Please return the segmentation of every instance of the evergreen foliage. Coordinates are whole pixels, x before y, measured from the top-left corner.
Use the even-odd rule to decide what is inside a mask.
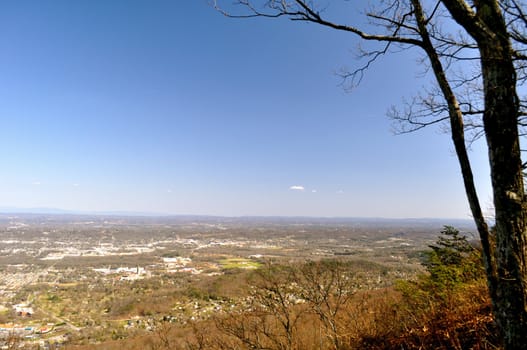
[[[426,283],[441,290],[446,288],[450,289],[458,287],[462,284],[474,281],[484,276],[483,264],[480,251],[470,244],[466,237],[453,227],[449,226],[445,226],[441,232],[435,244],[429,246],[432,250],[425,254],[425,260],[423,264],[431,276],[426,279]]]

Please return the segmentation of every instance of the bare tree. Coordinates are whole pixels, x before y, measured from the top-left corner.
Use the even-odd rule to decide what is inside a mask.
[[[251,293],[248,305],[243,312],[232,311],[215,319],[216,326],[219,331],[235,340],[234,344],[227,339],[218,338],[215,345],[219,348],[226,349],[243,349],[292,350],[302,348],[302,337],[298,331],[298,327],[307,313],[308,309],[301,298],[301,289],[297,282],[298,272],[294,266],[286,266],[278,265],[268,262],[265,266],[255,272],[250,282],[251,286]]]
[[[245,18],[260,17],[275,18],[284,17],[296,21],[315,23],[335,30],[348,32],[361,40],[378,43],[377,49],[359,52],[364,61],[356,70],[344,73],[343,77],[352,85],[360,82],[364,73],[380,57],[390,52],[393,47],[414,47],[422,50],[422,57],[435,77],[435,86],[426,94],[415,97],[401,110],[393,109],[390,114],[393,119],[400,122],[400,132],[411,132],[430,125],[447,122],[461,170],[467,197],[482,245],[490,295],[493,302],[495,319],[501,331],[506,349],[527,349],[527,213],[520,137],[524,135],[526,101],[518,96],[517,89],[527,80],[527,31],[526,5],[523,0],[440,0],[432,1],[410,0],[379,0],[366,14],[370,24],[364,27],[336,22],[324,15],[325,2],[318,3],[314,0],[236,0],[240,13],[233,8],[227,9],[214,0],[215,8],[230,17]],[[487,142],[495,211],[495,237],[492,236],[484,217],[474,183],[472,170],[467,151],[467,142],[484,135]]]
[[[358,282],[352,274],[345,262],[334,260],[324,260],[322,261],[314,261],[308,262],[299,268],[295,280],[298,285],[298,289],[301,296],[310,306],[313,311],[318,317],[325,328],[327,337],[330,339],[334,349],[338,350],[343,348],[346,326],[343,324],[347,319],[343,317],[346,307],[357,289]]]
[[[254,292],[252,295],[252,308],[259,317],[261,321],[262,329],[262,334],[273,343],[275,349],[295,349],[295,337],[297,324],[302,316],[305,309],[293,307],[298,299],[296,284],[294,280],[294,269],[289,267],[275,265],[269,262],[265,266],[256,272],[256,278],[253,282]]]
[[[175,349],[177,348],[174,342],[174,335],[170,333],[174,330],[172,324],[167,321],[161,320],[155,322],[152,334],[148,347],[152,350],[164,350]]]
[[[22,339],[20,335],[13,331],[8,334],[6,339],[5,340],[3,348],[10,350],[12,350],[20,348],[22,344]]]

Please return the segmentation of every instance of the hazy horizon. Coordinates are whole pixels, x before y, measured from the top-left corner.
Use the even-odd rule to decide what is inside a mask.
[[[119,210],[111,211],[103,211],[91,210],[81,211],[56,208],[31,208],[9,207],[0,207],[0,215],[44,215],[59,216],[63,215],[68,216],[113,216],[146,217],[158,218],[169,217],[182,217],[211,218],[242,219],[246,218],[279,219],[308,219],[335,220],[346,220],[387,221],[428,221],[426,220],[434,221],[451,220],[464,222],[472,224],[473,220],[470,218],[436,217],[385,217],[367,216],[363,217],[359,216],[301,216],[273,215],[250,215],[228,216],[201,214],[170,213],[148,212],[124,211]],[[448,221],[443,224],[447,225]]]

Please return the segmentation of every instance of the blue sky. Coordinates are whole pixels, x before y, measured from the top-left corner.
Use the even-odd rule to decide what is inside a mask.
[[[345,93],[335,72],[358,65],[353,54],[358,42],[351,36],[311,25],[280,20],[238,20],[225,18],[209,6],[206,0],[140,0],[42,1],[0,1],[0,158],[3,170],[0,174],[0,207],[45,207],[90,211],[132,211],[170,214],[399,217],[438,217],[469,218],[460,174],[449,136],[434,128],[408,135],[394,136],[385,111],[428,85],[412,49],[382,58],[367,74],[359,87],[351,93]],[[484,207],[491,201],[484,145],[477,143],[471,154]],[[329,11],[338,12],[337,2],[332,2]]]

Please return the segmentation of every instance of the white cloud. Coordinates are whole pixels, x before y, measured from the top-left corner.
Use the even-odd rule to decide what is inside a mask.
[[[41,185],[41,182],[40,181],[36,181],[31,183],[33,184],[31,185],[37,186]]]
[[[342,194],[345,192],[343,190],[339,190],[335,192],[338,194]]]
[[[310,192],[315,193],[317,193],[317,191],[318,190],[314,189]]]
[[[74,187],[78,187],[81,185],[77,183],[74,183],[73,185]]]
[[[291,186],[289,189],[292,190],[299,191],[303,191],[305,190],[304,186],[296,185]]]

